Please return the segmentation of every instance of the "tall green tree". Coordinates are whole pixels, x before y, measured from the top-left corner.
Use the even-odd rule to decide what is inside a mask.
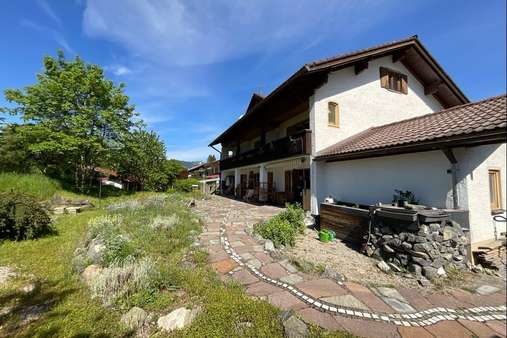
[[[23,131],[24,137],[31,140],[28,148],[36,157],[41,167],[55,166],[63,177],[70,174],[77,188],[83,190],[90,184],[94,167],[101,165],[107,160],[112,149],[121,148],[132,128],[140,124],[135,119],[134,106],[130,104],[128,96],[124,94],[124,84],[117,85],[105,78],[104,73],[100,66],[86,63],[78,57],[71,60],[66,60],[62,51],[58,51],[57,57],[46,56],[43,60],[43,71],[37,75],[37,83],[22,89],[6,89],[5,94],[6,100],[17,105],[13,108],[1,108],[2,112],[20,116],[25,124]]]
[[[22,130],[24,126],[12,124],[13,125],[5,125],[0,128],[0,171],[16,172],[21,173],[33,171],[32,170],[34,166],[34,161],[28,148],[28,142],[23,136]]]
[[[209,154],[211,155],[208,155],[207,159],[207,163],[215,162],[216,160],[216,158],[214,154]]]
[[[120,174],[125,178],[129,177],[134,178],[138,181],[142,189],[161,191],[165,191],[183,168],[176,160],[166,160],[166,150],[164,145],[156,133],[143,130],[136,130],[129,134],[126,139],[125,147],[118,150]]]

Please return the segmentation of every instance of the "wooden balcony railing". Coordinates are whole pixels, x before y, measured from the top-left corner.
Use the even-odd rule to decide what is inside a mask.
[[[311,154],[311,130],[306,129],[293,135],[282,138],[268,143],[258,148],[230,157],[225,158],[220,160],[220,169],[223,170],[259,163],[290,157],[297,155],[307,155]]]

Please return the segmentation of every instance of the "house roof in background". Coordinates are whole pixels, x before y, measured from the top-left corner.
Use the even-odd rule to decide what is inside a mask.
[[[369,128],[319,152],[315,160],[337,161],[429,150],[443,148],[491,143],[506,142],[507,128],[506,94],[473,103],[465,104],[437,112],[380,126]]]
[[[307,63],[269,94],[253,105],[255,93],[252,98],[245,114],[208,145],[213,146],[239,133],[243,129],[251,125],[255,116],[265,110],[269,110],[271,103],[288,92],[293,91],[300,95],[305,82],[312,83],[304,92],[308,97],[320,82],[325,81],[327,73],[348,67],[358,65],[366,69],[370,60],[390,55],[393,57],[393,62],[400,62],[425,86],[425,94],[434,96],[446,108],[470,102],[468,99],[422,44],[416,35],[407,38],[386,43],[348,53],[338,55],[328,58]],[[314,81],[317,76],[321,80]],[[307,97],[300,97],[302,101]]]
[[[258,93],[253,93],[251,99],[247,108],[246,113],[247,114],[252,111],[253,108],[265,98],[264,96]]]
[[[212,162],[203,162],[193,166],[189,168],[188,169],[189,172],[193,172],[194,171],[202,168],[206,168],[211,167],[215,165],[219,165],[219,160],[216,160]]]

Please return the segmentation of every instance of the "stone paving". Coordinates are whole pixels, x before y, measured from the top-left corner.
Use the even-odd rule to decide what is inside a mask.
[[[483,287],[474,293],[456,289],[452,294],[440,294],[422,295],[417,289],[380,287],[371,288],[352,282],[343,282],[298,272],[289,262],[272,258],[264,249],[263,245],[245,232],[245,228],[266,219],[281,211],[279,207],[259,206],[221,197],[215,196],[210,199],[197,202],[196,210],[205,222],[205,229],[200,238],[201,245],[208,251],[210,263],[221,276],[223,280],[233,279],[244,285],[248,294],[263,299],[280,308],[293,310],[304,320],[330,330],[344,330],[359,336],[372,337],[506,337],[506,320],[505,291]]]

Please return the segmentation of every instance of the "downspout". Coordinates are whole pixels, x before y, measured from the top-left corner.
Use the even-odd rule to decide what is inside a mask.
[[[451,174],[452,180],[452,189],[453,205],[453,209],[459,209],[459,204],[457,190],[458,181],[457,176],[458,167],[457,164],[457,160],[451,148],[443,148],[441,149],[451,164],[451,168],[447,172]]]

